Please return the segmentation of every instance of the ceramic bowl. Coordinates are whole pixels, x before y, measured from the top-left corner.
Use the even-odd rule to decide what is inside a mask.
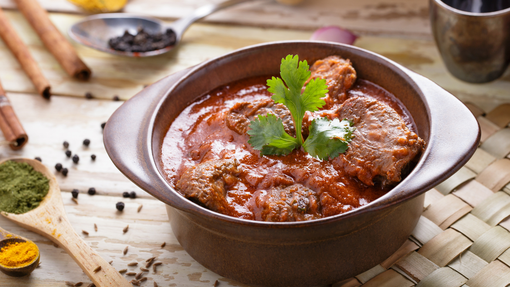
[[[171,75],[148,87],[120,107],[107,122],[104,132],[106,150],[117,167],[136,184],[166,204],[173,231],[183,248],[202,265],[223,276],[248,284],[264,286],[310,286],[333,283],[356,275],[380,263],[398,249],[413,231],[422,212],[424,193],[447,178],[464,165],[476,149],[479,139],[479,125],[469,110],[456,98],[429,80],[377,54],[352,46],[326,42],[290,41],[263,44],[244,48],[206,62],[190,70]],[[419,136],[427,142],[427,146],[418,163],[408,176],[387,194],[365,206],[343,214],[312,221],[275,223],[254,221],[230,217],[210,211],[186,199],[170,186],[164,178],[160,157],[161,145],[171,123],[186,106],[207,92],[221,85],[248,77],[278,74],[281,59],[289,54],[296,54],[310,63],[330,55],[339,55],[352,61],[359,77],[378,84],[398,97],[410,112],[417,126]]]

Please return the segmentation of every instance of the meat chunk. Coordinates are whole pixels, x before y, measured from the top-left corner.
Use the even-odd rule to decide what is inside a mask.
[[[356,72],[352,66],[350,60],[342,58],[338,56],[330,56],[316,61],[311,67],[311,76],[309,80],[314,79],[325,79],[329,91],[325,100],[326,102],[326,108],[331,106],[335,103],[342,103],[346,98],[346,91],[352,87],[356,80]]]
[[[176,188],[187,198],[214,211],[224,214],[228,214],[230,209],[226,197],[228,187],[233,185],[237,182],[239,173],[237,160],[232,159],[225,159],[221,160],[211,160],[191,167],[187,169],[176,184]]]
[[[256,200],[256,206],[261,209],[260,214],[255,216],[261,216],[257,220],[276,222],[280,222],[299,221],[310,220],[322,217],[320,213],[320,204],[317,194],[312,190],[300,184],[295,184],[285,187],[275,187],[267,191],[261,191],[255,200]]]
[[[424,148],[425,142],[413,132],[409,130],[400,116],[396,111],[387,105],[371,98],[365,97],[354,97],[345,101],[338,111],[339,118],[353,120],[356,131],[347,151],[334,160],[335,165],[343,169],[351,176],[355,176],[364,183],[370,186],[374,185],[374,178],[384,185],[390,185],[400,181],[402,171]]]
[[[246,134],[249,128],[250,121],[254,120],[256,116],[263,115],[272,114],[282,119],[285,131],[290,135],[295,136],[295,129],[290,111],[282,104],[276,103],[271,99],[266,99],[253,102],[246,102],[236,103],[228,112],[226,118],[226,123],[229,128],[239,134]]]

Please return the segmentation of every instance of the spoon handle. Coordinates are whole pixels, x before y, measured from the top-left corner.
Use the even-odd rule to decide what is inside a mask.
[[[200,7],[194,11],[191,15],[184,17],[172,23],[171,27],[175,32],[177,37],[177,41],[179,41],[182,35],[189,26],[193,23],[219,10],[235,5],[246,2],[252,1],[254,0],[229,0],[217,4],[213,4]]]
[[[7,234],[9,234],[8,232],[0,227],[0,241],[1,241],[5,239],[7,239]]]

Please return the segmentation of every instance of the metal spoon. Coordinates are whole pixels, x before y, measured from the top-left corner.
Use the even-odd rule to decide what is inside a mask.
[[[26,265],[18,267],[12,267],[4,266],[0,264],[0,271],[7,275],[16,277],[20,277],[28,275],[39,265],[40,256],[39,249],[37,249],[37,257],[31,262]],[[10,243],[17,242],[32,242],[27,239],[22,237],[8,232],[0,227],[0,250],[6,246]]]
[[[166,26],[160,21],[153,18],[122,13],[118,13],[102,14],[90,16],[72,26],[69,31],[69,36],[77,42],[98,50],[109,53],[123,56],[140,57],[154,56],[168,52],[179,43],[186,29],[193,23],[217,11],[234,5],[254,0],[229,0],[218,4],[214,4],[200,7],[190,15],[182,18],[174,22],[170,25]],[[163,33],[168,29],[172,29],[176,35],[176,43],[172,46],[168,46],[162,49],[145,52],[125,52],[115,50],[109,47],[108,40],[111,38],[123,35],[126,30],[132,34],[136,34],[139,27],[141,27],[149,34]]]

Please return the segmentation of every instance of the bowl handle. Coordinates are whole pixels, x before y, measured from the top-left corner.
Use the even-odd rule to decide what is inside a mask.
[[[172,202],[177,204],[181,201],[176,199],[178,195],[170,192],[162,192],[168,189],[164,182],[158,179],[158,172],[151,163],[147,138],[150,119],[159,101],[174,83],[189,71],[189,69],[185,69],[164,78],[147,87],[129,100],[122,104],[112,115],[108,120],[105,126],[103,134],[105,147],[108,154],[115,165],[124,175],[141,188],[164,202]]]
[[[397,202],[416,196],[432,188],[448,178],[462,167],[471,157],[476,150],[478,146],[480,138],[480,129],[477,120],[466,106],[454,96],[430,80],[422,76],[403,68],[407,73],[415,82],[423,93],[429,106],[430,128],[430,135],[425,153],[424,153],[420,162],[415,168],[413,173],[418,173],[413,176],[409,176],[402,182],[403,190],[399,190],[388,202],[396,199]]]

